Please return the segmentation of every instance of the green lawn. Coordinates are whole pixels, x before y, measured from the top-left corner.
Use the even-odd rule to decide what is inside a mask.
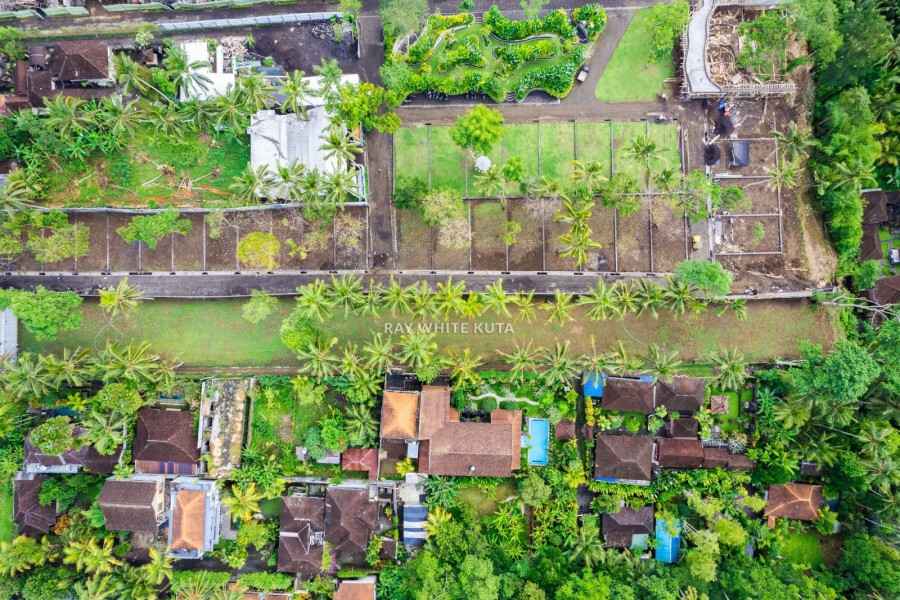
[[[634,176],[643,188],[646,178],[646,171],[640,164],[629,156],[626,151],[628,147],[636,137],[647,134],[647,124],[641,120],[637,122],[613,122],[613,138],[614,156],[613,173],[624,172]]]
[[[545,312],[539,309],[536,323],[514,323],[512,333],[481,333],[474,333],[475,325],[510,321],[491,314],[469,322],[469,332],[441,333],[436,338],[441,350],[471,348],[475,354],[487,358],[494,358],[498,350],[510,350],[516,342],[547,346],[558,340],[570,342],[572,353],[587,353],[593,336],[599,349],[608,348],[621,339],[628,352],[639,353],[646,351],[646,344],[656,342],[667,349],[680,351],[681,360],[696,362],[722,346],[740,348],[749,360],[759,360],[776,356],[787,358],[798,356],[797,343],[804,339],[831,347],[836,335],[830,310],[804,303],[755,301],[748,303],[748,318],[741,322],[730,312],[720,317],[713,311],[674,318],[665,312],[657,320],[647,315],[626,317],[623,321],[589,321],[582,307],[572,312],[575,320],[564,325],[545,324]],[[196,366],[243,366],[281,364],[294,365],[297,360],[281,344],[278,333],[279,324],[295,303],[290,298],[279,301],[273,316],[261,324],[251,325],[241,318],[242,300],[179,301],[175,300],[146,301],[130,319],[116,322],[119,333],[109,327],[95,300],[85,302],[83,326],[78,330],[65,333],[53,343],[39,343],[25,330],[20,331],[19,344],[23,351],[57,352],[64,347],[102,348],[107,339],[146,340],[164,356]],[[385,332],[387,324],[410,322],[408,318],[386,316],[376,320],[340,314],[322,325],[323,330],[342,341],[366,342],[373,332]]]
[[[431,156],[430,160],[431,168],[431,188],[450,188],[456,190],[465,196],[465,173],[467,166],[467,156],[452,140],[449,135],[449,127],[431,127]]]
[[[13,512],[14,508],[13,495],[13,488],[11,484],[0,487],[0,541],[11,541],[17,534],[16,526],[13,520]]]
[[[549,180],[556,180],[567,186],[571,181],[572,163],[574,156],[574,131],[572,123],[545,123],[540,126],[541,175]]]
[[[516,489],[514,483],[510,480],[496,487],[492,495],[487,494],[481,489],[473,485],[458,490],[458,499],[462,502],[472,505],[478,513],[484,516],[488,516],[493,514],[497,511],[498,505],[498,501],[502,501],[516,493]]]
[[[663,91],[663,81],[674,76],[674,63],[670,56],[652,63],[647,62],[649,49],[647,41],[649,37],[648,20],[652,9],[646,8],[636,11],[623,37],[601,77],[595,90],[595,95],[601,102],[622,102],[654,100],[659,92]]]
[[[608,178],[611,174],[610,147],[610,138],[611,122],[576,122],[575,126],[576,138],[576,158],[581,161],[588,162],[601,162],[606,168],[606,174]]]
[[[752,400],[753,394],[752,390],[748,389],[744,389],[740,393],[732,391],[724,392],[713,390],[711,395],[727,395],[729,399],[728,404],[728,413],[724,414],[714,415],[714,419],[717,425],[719,425],[722,431],[732,431],[740,429],[740,425],[728,422],[732,419],[738,419],[740,412],[740,407],[743,402],[748,402]]]
[[[394,134],[394,143],[396,148],[401,148],[405,151],[396,153],[395,174],[416,178],[420,178],[427,183],[429,179],[428,164],[428,127],[403,127]]]
[[[808,565],[814,567],[823,564],[825,559],[824,553],[820,543],[820,534],[813,532],[792,531],[784,536],[782,546],[782,554],[784,558],[796,564]]]

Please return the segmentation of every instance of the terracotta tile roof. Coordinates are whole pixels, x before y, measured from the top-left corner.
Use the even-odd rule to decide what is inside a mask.
[[[360,471],[367,472],[370,481],[375,481],[378,477],[378,450],[373,448],[349,448],[342,453],[341,460],[341,469],[347,471]]]
[[[334,595],[334,600],[375,600],[375,582],[351,581],[341,581]]]
[[[598,478],[647,482],[651,480],[651,469],[653,449],[653,438],[641,436],[627,436],[605,435],[597,435],[594,476]]]
[[[691,377],[675,377],[670,381],[659,380],[656,384],[655,406],[665,406],[670,411],[696,411],[700,409],[705,401],[706,385],[706,379]]]
[[[42,452],[30,442],[30,431],[23,445],[23,462],[27,470],[32,471],[46,470],[50,472],[68,466],[86,470],[91,473],[100,474],[111,474],[118,462],[120,447],[111,455],[107,456],[101,455],[90,445],[86,444],[77,449],[71,448],[58,455],[49,455]],[[82,436],[83,430],[76,427],[73,432],[76,439]]]
[[[727,414],[729,406],[729,397],[726,395],[712,395],[710,401],[710,413],[714,415],[719,414]]]
[[[58,42],[50,58],[50,69],[56,79],[63,81],[81,81],[105,79],[109,78],[109,48],[105,42],[90,40]]]
[[[325,499],[319,498],[283,497],[280,523],[278,561],[277,571],[291,573],[316,574],[321,571],[322,565],[325,519]]]
[[[884,306],[900,304],[900,275],[897,276],[887,277],[879,279],[868,295],[870,300],[880,305]]]
[[[103,514],[106,529],[114,531],[147,532],[154,532],[158,530],[157,514],[154,508],[154,504],[159,489],[156,481],[124,480],[108,479],[105,484],[98,498],[98,504]]]
[[[654,399],[656,387],[654,383],[632,379],[610,377],[605,380],[603,395],[601,401],[601,408],[606,410],[643,413],[648,415],[654,411]]]
[[[703,447],[704,457],[701,467],[709,469],[718,468],[734,471],[750,471],[754,469],[756,465],[754,461],[751,460],[742,454],[731,454],[724,448],[719,448]]]
[[[659,438],[657,444],[657,461],[660,466],[667,468],[686,469],[699,468],[703,462],[704,456],[702,444],[699,439]]]
[[[822,486],[793,483],[782,485],[773,485],[768,488],[768,503],[764,512],[766,517],[782,517],[787,519],[812,521],[818,519],[818,512],[823,501]]]
[[[863,220],[863,224],[878,224],[888,222],[890,219],[887,206],[887,193],[878,190],[862,192],[862,197],[865,202]]]
[[[194,428],[193,413],[188,411],[173,411],[154,409],[141,409],[138,413],[134,442],[133,454],[138,472],[148,473],[169,473],[164,463],[192,465],[194,475],[200,455]],[[160,463],[157,468],[148,463]]]
[[[437,475],[460,476],[471,475],[509,477],[512,471],[521,468],[521,411],[492,410],[490,422],[458,422],[450,408],[450,388],[434,386],[424,386],[420,401],[419,430],[420,441],[418,472]]]
[[[171,547],[176,550],[192,551],[190,550],[202,551],[204,547],[204,538],[206,495],[205,491],[181,489],[176,494],[172,517]]]
[[[365,554],[376,524],[378,511],[377,503],[369,501],[369,489],[347,488],[331,486],[326,490],[325,507],[325,538],[332,546],[339,566],[365,566]]]
[[[654,530],[654,510],[653,505],[642,507],[636,511],[624,506],[616,514],[602,514],[602,534],[608,547],[626,548],[632,546],[632,535],[652,534]]]
[[[668,423],[668,431],[671,438],[682,438],[695,439],[698,437],[699,427],[699,422],[692,418],[681,417]]]
[[[42,485],[48,476],[38,475],[31,479],[18,479],[14,480],[13,511],[13,520],[17,526],[20,534],[36,537],[49,533],[50,529],[57,521],[55,505],[43,506],[39,503],[39,496]]]
[[[419,406],[419,393],[387,391],[383,395],[381,426],[381,437],[385,438],[406,439],[416,439],[417,417]]]
[[[555,425],[554,430],[555,438],[559,440],[571,440],[576,438],[576,425],[574,421],[569,419],[564,419]]]

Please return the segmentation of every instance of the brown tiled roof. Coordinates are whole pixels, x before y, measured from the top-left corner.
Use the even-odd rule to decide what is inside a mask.
[[[80,81],[106,79],[109,77],[109,51],[108,46],[105,42],[92,40],[81,40],[77,41],[63,41],[58,43],[50,58],[50,70],[55,78],[61,81]]]
[[[349,448],[342,453],[341,460],[341,469],[345,471],[363,471],[368,473],[369,480],[373,481],[377,480],[378,474],[378,450],[373,448]]]
[[[204,547],[204,538],[206,495],[205,491],[181,489],[177,491],[170,525],[172,529],[171,540],[171,547],[176,550],[192,551],[190,550],[202,551]]]
[[[606,410],[643,413],[648,414],[654,411],[654,403],[655,387],[654,383],[631,379],[610,377],[606,379],[601,402],[601,408]]]
[[[31,479],[18,479],[14,480],[13,511],[13,519],[18,528],[20,534],[36,537],[49,533],[51,527],[56,523],[57,517],[54,505],[42,506],[39,502],[39,495],[43,484],[48,478],[43,475],[38,475]]]
[[[607,547],[626,548],[632,546],[632,535],[652,534],[654,530],[654,509],[652,505],[642,507],[636,511],[626,507],[621,508],[617,514],[602,514],[602,533]]]
[[[509,477],[512,471],[521,468],[521,411],[494,410],[491,414],[491,422],[459,422],[451,410],[449,387],[424,386],[420,401],[419,430],[420,444],[418,470],[423,473],[438,475],[459,476],[471,475]]]
[[[158,530],[157,516],[153,506],[158,487],[156,481],[122,480],[109,479],[105,483],[98,499],[98,504],[103,514],[106,529],[114,531],[147,532],[154,532]]]
[[[564,419],[555,425],[554,430],[555,438],[559,440],[571,440],[576,438],[576,426],[575,421],[568,419]]]
[[[704,457],[701,467],[709,469],[720,468],[733,471],[751,471],[756,467],[755,462],[751,460],[742,454],[731,454],[724,448],[703,447]]]
[[[117,464],[121,447],[117,448],[113,454],[108,456],[100,455],[91,445],[85,444],[76,450],[71,448],[58,455],[49,455],[42,452],[30,442],[30,432],[24,443],[23,450],[24,457],[23,461],[26,466],[33,465],[44,467],[59,467],[74,465],[96,474],[111,474]],[[76,439],[82,436],[83,430],[76,427],[73,432]]]
[[[657,444],[657,461],[660,466],[667,468],[686,469],[699,468],[703,462],[704,456],[702,444],[699,439],[667,438],[659,438]]]
[[[641,436],[598,435],[595,454],[595,465],[594,474],[595,478],[601,478],[621,480],[650,481],[653,447],[653,438]]]
[[[670,437],[675,438],[679,438],[696,439],[698,436],[699,428],[699,424],[696,419],[682,417],[669,422],[668,427]]]
[[[803,520],[810,521],[818,519],[818,512],[823,501],[822,486],[793,483],[782,485],[773,485],[769,487],[767,499],[768,503],[764,512],[766,517],[781,517],[793,520]]]
[[[863,236],[860,245],[860,261],[875,260],[880,260],[883,258],[882,245],[879,235],[879,230],[877,225],[871,223],[863,225]]]
[[[675,377],[670,381],[658,380],[655,401],[656,406],[664,405],[670,411],[698,411],[702,406],[705,400],[706,386],[706,379],[691,377]]]
[[[321,571],[322,565],[325,519],[325,499],[319,498],[283,497],[280,521],[279,546],[277,571],[291,573],[316,574]]]
[[[865,205],[863,219],[863,224],[878,224],[888,222],[890,218],[887,207],[887,193],[878,190],[864,192],[862,195]]]
[[[382,545],[379,557],[383,560],[395,560],[397,557],[397,548],[398,544],[396,540],[386,538],[382,538]]]
[[[869,299],[882,306],[900,304],[900,275],[896,276],[880,278],[869,293]]]
[[[365,554],[376,524],[378,511],[377,503],[369,501],[369,489],[346,488],[330,486],[326,492],[325,507],[325,538],[332,546],[339,566],[365,566]]]
[[[334,600],[374,600],[375,596],[375,582],[349,581],[341,581],[334,595]]]
[[[727,414],[729,406],[729,397],[726,395],[712,395],[710,401],[710,413],[714,415],[719,414]]]
[[[154,409],[143,409],[138,412],[138,416],[135,434],[133,455],[139,472],[164,473],[169,472],[163,468],[157,470],[147,463],[174,463],[193,464],[195,469],[200,455],[194,430],[193,413],[186,411],[173,411]]]
[[[52,74],[48,71],[29,71],[27,74],[27,93],[29,100],[34,107],[39,108],[44,106],[43,99],[52,95]]]
[[[387,391],[383,395],[381,426],[381,436],[385,438],[406,439],[416,439],[417,416],[419,405],[419,393]]]

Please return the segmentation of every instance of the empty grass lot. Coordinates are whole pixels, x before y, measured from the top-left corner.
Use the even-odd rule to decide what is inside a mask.
[[[722,345],[740,348],[749,360],[763,360],[776,356],[787,358],[798,356],[797,342],[807,339],[830,347],[836,337],[831,311],[802,302],[749,302],[747,319],[742,322],[729,312],[719,318],[712,309],[703,314],[675,317],[664,311],[658,320],[646,315],[619,320],[594,322],[586,319],[582,308],[573,311],[574,321],[561,326],[545,323],[546,313],[539,309],[536,323],[514,323],[512,334],[488,333],[472,334],[475,323],[511,322],[508,318],[499,318],[491,314],[469,323],[470,333],[445,333],[436,335],[440,350],[471,348],[475,354],[493,360],[499,350],[509,351],[516,342],[548,347],[556,341],[569,341],[572,353],[588,353],[593,336],[599,349],[609,348],[620,339],[630,352],[641,353],[651,341],[680,352],[680,359],[689,362],[698,362]],[[24,330],[20,331],[19,343],[23,351],[58,352],[64,347],[102,348],[107,339],[146,340],[162,355],[190,366],[240,366],[295,365],[297,360],[280,342],[278,330],[281,321],[294,305],[293,299],[282,299],[270,319],[258,325],[251,325],[241,318],[241,300],[186,301],[158,300],[144,302],[136,313],[126,320],[116,321],[117,331],[109,327],[95,300],[84,304],[84,324],[79,330],[68,332],[52,343],[40,344]],[[386,316],[376,320],[351,316],[345,318],[342,313],[321,325],[326,335],[337,337],[341,343],[351,340],[360,343],[367,341],[373,332],[385,332],[385,323],[408,323],[408,318]]]
[[[649,37],[648,21],[651,11],[650,7],[636,11],[623,37],[601,77],[595,90],[595,97],[602,102],[629,102],[654,100],[659,92],[663,92],[663,81],[674,76],[674,65],[671,56],[648,64],[648,48],[647,41]]]
[[[11,541],[16,535],[16,526],[13,520],[14,505],[13,496],[13,487],[11,481],[8,485],[0,486],[0,542],[5,541]]]
[[[823,564],[825,559],[823,550],[820,544],[820,535],[815,532],[792,531],[784,536],[782,544],[782,555],[788,560],[796,564],[801,564],[815,567]]]

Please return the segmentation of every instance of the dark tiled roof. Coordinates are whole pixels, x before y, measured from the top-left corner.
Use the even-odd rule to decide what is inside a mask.
[[[289,573],[318,574],[322,568],[325,519],[325,499],[318,498],[283,497],[280,521],[279,546],[277,571]]]
[[[626,548],[632,546],[632,535],[652,534],[654,530],[654,510],[653,505],[642,507],[636,511],[626,507],[621,508],[617,514],[603,514],[602,519],[602,533],[608,547]]]
[[[881,260],[883,256],[881,241],[879,237],[879,232],[877,224],[865,224],[863,227],[863,235],[860,246],[860,261],[873,260]]]
[[[559,440],[571,440],[576,438],[576,426],[575,421],[568,419],[564,419],[555,425],[554,430],[555,438]]]
[[[369,480],[373,481],[377,480],[378,474],[378,450],[373,448],[349,448],[341,455],[341,469],[345,471],[360,471],[367,472]]]
[[[863,224],[877,224],[884,223],[890,220],[887,204],[887,193],[878,190],[864,192],[862,195],[865,205],[863,219]]]
[[[158,528],[157,517],[153,504],[157,494],[157,483],[153,481],[121,480],[110,479],[105,482],[104,487],[99,496],[98,503],[104,516],[106,529],[116,531],[145,532],[156,532]]]
[[[695,439],[698,437],[699,427],[699,423],[695,419],[682,417],[669,422],[668,429],[670,437],[675,438],[680,438]]]
[[[814,462],[805,461],[801,461],[800,465],[799,474],[804,477],[817,477],[822,475],[824,470],[818,463]]]
[[[611,377],[606,379],[601,404],[601,409],[614,411],[635,412],[649,414],[653,412],[655,406],[654,402],[655,388],[654,383],[635,379],[617,378]]]
[[[14,499],[13,519],[18,528],[20,534],[36,537],[49,533],[51,527],[56,523],[57,515],[54,506],[42,506],[39,502],[39,496],[41,488],[47,477],[43,475],[38,475],[31,479],[15,479],[14,484]]]
[[[365,554],[377,520],[377,503],[369,501],[369,489],[345,488],[332,486],[327,489],[325,503],[325,538],[333,547],[337,562],[341,566],[365,566]]]
[[[879,279],[868,295],[872,301],[882,306],[900,304],[900,275],[897,276],[887,277]]]
[[[702,444],[699,439],[667,438],[659,438],[658,445],[657,460],[660,466],[667,468],[686,469],[699,468],[703,462],[704,456]]]
[[[56,79],[63,81],[80,81],[106,79],[109,77],[109,50],[106,42],[87,40],[59,42],[53,52],[50,59],[50,69]]]
[[[137,465],[140,460],[141,472],[157,472],[153,469],[147,470],[148,463],[171,463],[196,464],[200,455],[194,430],[193,413],[186,411],[172,411],[153,409],[142,409],[138,413],[134,442],[133,455]],[[168,472],[163,469],[158,472]]]
[[[703,447],[704,458],[701,467],[710,469],[719,468],[735,471],[751,471],[756,467],[755,462],[751,460],[742,454],[731,454],[724,448],[719,448]]]
[[[71,448],[58,455],[49,455],[42,452],[35,446],[30,443],[30,434],[25,440],[23,450],[24,457],[23,461],[27,470],[30,465],[38,470],[42,467],[52,472],[54,468],[70,466],[75,466],[96,474],[111,474],[119,459],[120,447],[112,455],[106,456],[101,455],[90,445],[85,444],[76,450]],[[81,437],[83,430],[75,427],[74,434],[76,439]]]
[[[768,503],[764,512],[766,517],[781,517],[794,520],[805,520],[810,521],[818,519],[818,512],[823,501],[822,486],[793,483],[783,485],[774,485],[769,487],[768,494]]]
[[[595,478],[641,481],[649,482],[651,478],[651,470],[653,447],[653,438],[640,436],[630,436],[598,435],[595,454],[595,465],[594,474]]]
[[[676,377],[669,381],[657,381],[656,388],[655,406],[664,405],[670,411],[688,411],[693,412],[700,409],[705,401],[706,382],[703,378],[683,377]]]

